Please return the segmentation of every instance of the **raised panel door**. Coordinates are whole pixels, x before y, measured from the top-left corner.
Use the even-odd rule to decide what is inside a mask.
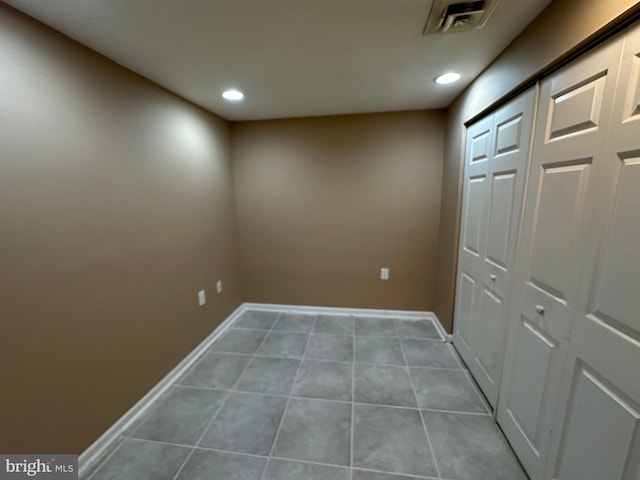
[[[578,291],[575,322],[568,348],[567,364],[563,377],[552,448],[555,454],[548,465],[546,478],[557,480],[638,480],[640,475],[640,252],[640,97],[637,93],[640,89],[640,26],[625,36],[619,81],[616,89],[610,129],[604,144],[602,161],[594,165],[595,180],[589,193],[595,198],[594,221],[587,237],[587,246],[584,258],[585,270]]]
[[[472,334],[475,340],[472,362],[468,362],[469,369],[492,407],[496,406],[499,390],[507,327],[506,305],[508,304],[512,273],[519,228],[530,153],[537,89],[531,89],[495,112],[493,116],[494,137],[491,160],[488,175],[486,213],[484,219],[487,225],[485,247],[481,254],[481,271],[478,304],[475,311],[476,319],[472,325]]]
[[[481,256],[485,249],[486,235],[486,223],[484,217],[487,199],[487,187],[491,156],[491,146],[493,138],[493,127],[491,119],[483,119],[468,129],[466,146],[461,223],[461,230],[457,277],[457,286],[454,316],[454,343],[465,362],[470,362],[473,358],[473,353],[475,349],[474,326],[477,317],[476,312],[481,291]]]
[[[607,134],[621,48],[621,41],[612,41],[544,80],[541,84],[531,166],[522,225],[522,234],[517,257],[513,297],[509,310],[509,333],[497,415],[498,421],[532,480],[542,479],[549,450],[561,379],[576,302],[578,284],[582,275],[588,235],[596,201],[590,193],[597,177],[593,170],[603,161],[602,146]]]

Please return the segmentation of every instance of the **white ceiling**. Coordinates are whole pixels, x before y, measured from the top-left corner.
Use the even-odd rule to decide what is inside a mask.
[[[241,120],[435,108],[445,108],[551,0],[501,0],[484,28],[469,32],[423,36],[422,31],[431,6],[432,0],[4,0],[9,4],[172,91],[230,120]],[[450,69],[463,73],[462,81],[452,86],[438,86],[433,81],[435,76]],[[230,104],[221,98],[221,92],[231,86],[240,89],[247,95],[242,103]]]

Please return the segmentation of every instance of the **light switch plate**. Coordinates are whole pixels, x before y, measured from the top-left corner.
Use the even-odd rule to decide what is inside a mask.
[[[200,290],[198,293],[198,298],[199,306],[204,306],[202,305],[206,304],[206,297],[205,290]]]
[[[380,279],[383,280],[388,280],[389,278],[389,270],[390,269],[382,267],[380,271]]]
[[[217,293],[219,294],[223,292],[223,287],[222,280],[218,280],[216,284]]]

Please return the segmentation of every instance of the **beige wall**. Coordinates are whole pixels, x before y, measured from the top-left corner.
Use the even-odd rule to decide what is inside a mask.
[[[241,302],[228,124],[86,49],[0,4],[0,257],[0,452],[82,452],[213,330]],[[203,308],[197,307],[197,290],[207,288],[210,302]],[[223,279],[226,291],[218,297],[214,294],[216,279]]]
[[[442,208],[439,238],[435,312],[447,330],[451,331],[452,325],[459,224],[462,181],[462,163],[465,129],[463,124],[530,79],[535,77],[543,70],[599,35],[622,17],[628,17],[631,12],[640,10],[639,4],[630,0],[556,0],[521,34],[512,43],[474,83],[448,108],[446,121],[447,129],[442,185]]]
[[[556,0],[446,112],[410,112],[238,123],[231,126],[221,120],[14,11],[0,3],[0,226],[0,306],[0,452],[81,452],[181,360],[242,301],[379,308],[435,310],[447,328],[451,328],[459,212],[463,123],[548,65],[563,56],[635,4],[630,0]],[[209,304],[198,309],[196,291],[207,288]],[[391,268],[391,280],[379,281],[379,267]],[[226,289],[220,297],[214,294],[216,280],[223,279]],[[242,242],[236,236],[236,208]],[[238,201],[234,204],[233,173]]]
[[[407,112],[236,123],[232,129],[234,169],[246,301],[254,302],[351,307],[431,310],[433,306],[437,236],[439,220],[444,130],[442,111]],[[379,280],[379,267],[390,267],[390,281]]]

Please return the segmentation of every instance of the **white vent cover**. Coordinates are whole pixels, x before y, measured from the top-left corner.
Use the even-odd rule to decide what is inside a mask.
[[[433,33],[448,33],[466,31],[481,28],[484,26],[488,18],[495,8],[499,0],[483,0],[471,1],[449,0],[434,0],[432,7],[423,32],[425,35]]]

